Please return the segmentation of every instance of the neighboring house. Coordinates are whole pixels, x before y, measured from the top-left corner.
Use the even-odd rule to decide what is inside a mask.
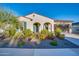
[[[47,29],[49,31],[54,31],[56,27],[60,27],[64,33],[65,32],[71,33],[72,31],[71,26],[72,28],[72,21],[60,20],[55,20],[41,15],[34,13],[33,13],[25,16],[23,16],[19,17],[18,20],[22,23],[23,27],[23,30],[25,28],[26,29],[30,29],[34,32],[39,32],[44,29]],[[60,26],[57,25],[62,25]]]
[[[74,33],[79,34],[79,22],[75,22],[77,23],[73,23],[72,26],[72,33]]]

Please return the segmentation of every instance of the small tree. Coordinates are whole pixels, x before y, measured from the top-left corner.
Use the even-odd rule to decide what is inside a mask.
[[[19,21],[17,20],[17,16],[14,15],[13,12],[12,12],[8,10],[7,11],[4,9],[0,9],[0,28],[3,27],[3,28],[7,26],[8,25],[10,25],[16,28],[19,28],[21,26]]]

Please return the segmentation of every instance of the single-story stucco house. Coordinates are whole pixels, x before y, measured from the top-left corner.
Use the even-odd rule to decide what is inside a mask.
[[[31,13],[31,14],[24,16],[22,16],[18,17],[18,20],[22,23],[23,27],[23,28],[30,29],[31,29],[31,31],[35,32],[39,32],[44,29],[47,29],[49,31],[54,31],[56,27],[58,27],[59,26],[62,30],[64,32],[71,33],[72,31],[71,26],[72,28],[72,21],[68,20],[57,20],[49,18],[45,16],[40,15],[35,13]]]

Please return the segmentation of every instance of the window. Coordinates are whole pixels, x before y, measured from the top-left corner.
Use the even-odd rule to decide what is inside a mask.
[[[25,22],[23,22],[23,26],[25,30],[27,27],[27,23]]]

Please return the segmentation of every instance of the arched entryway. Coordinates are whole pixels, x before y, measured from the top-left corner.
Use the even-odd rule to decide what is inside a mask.
[[[49,30],[47,31],[52,31],[52,24],[50,22],[46,22],[45,24],[44,22],[44,29]]]
[[[33,32],[39,32],[40,27],[40,23],[39,22],[35,22],[33,25]]]

